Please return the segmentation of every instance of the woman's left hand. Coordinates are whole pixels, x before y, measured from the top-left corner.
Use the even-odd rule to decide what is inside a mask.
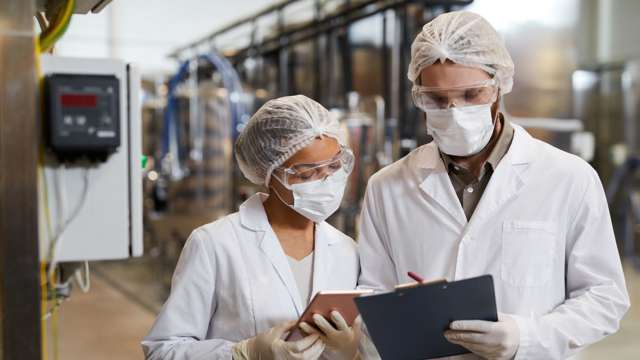
[[[304,322],[300,324],[300,328],[308,334],[312,334],[316,333],[321,335],[326,345],[325,353],[328,358],[338,360],[352,360],[360,358],[359,349],[362,326],[362,318],[358,316],[351,327],[347,323],[340,313],[336,311],[331,311],[331,318],[335,326],[322,316],[318,314],[314,314],[313,319],[315,323],[321,331],[319,331],[308,324]]]

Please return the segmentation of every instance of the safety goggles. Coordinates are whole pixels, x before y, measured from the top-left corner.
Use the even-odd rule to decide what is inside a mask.
[[[322,180],[342,169],[349,175],[354,168],[354,156],[351,150],[345,147],[341,146],[340,152],[332,158],[325,161],[308,164],[296,164],[287,168],[279,167],[274,170],[273,174],[286,188],[290,188],[291,185],[319,180]]]
[[[438,87],[426,87],[418,85],[414,85],[412,89],[412,96],[414,104],[419,108],[424,111],[428,109],[442,109],[452,107],[460,107],[489,104],[496,101],[498,94],[498,87],[495,79],[491,79],[479,83],[455,87],[446,88]]]

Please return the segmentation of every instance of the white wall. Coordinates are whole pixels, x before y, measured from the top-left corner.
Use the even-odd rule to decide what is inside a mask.
[[[175,63],[167,58],[167,54],[175,48],[202,36],[240,17],[254,12],[274,2],[273,0],[134,0],[114,0],[111,4],[100,13],[74,16],[68,31],[56,47],[56,54],[67,56],[96,57],[117,57],[140,64],[144,73],[170,72],[175,70]]]

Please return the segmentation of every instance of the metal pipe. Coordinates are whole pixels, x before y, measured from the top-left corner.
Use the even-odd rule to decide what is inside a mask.
[[[189,134],[191,150],[189,155],[191,159],[198,163],[202,162],[203,158],[204,136],[204,126],[202,122],[202,117],[200,113],[199,96],[198,59],[196,58],[191,61],[189,65],[189,77],[188,81],[189,89],[188,93],[189,97]]]
[[[313,21],[309,23],[282,32],[264,41],[257,46],[261,55],[278,50],[280,39],[284,37],[290,38],[287,42],[289,46],[309,39],[321,33],[327,32],[333,29],[345,26],[369,16],[371,16],[383,11],[409,4],[418,2],[427,6],[462,6],[470,4],[474,0],[371,0],[362,2],[351,6],[347,9],[328,16],[317,23]],[[218,36],[241,25],[244,25],[248,21],[237,21],[235,26],[229,25],[218,31],[214,32],[212,36],[206,37],[176,50],[169,55],[171,57],[179,57],[180,54],[203,43],[209,43],[213,37]],[[342,18],[358,11],[364,11],[364,14],[345,20],[339,20]],[[246,57],[247,48],[237,51],[234,57]],[[294,39],[290,37],[305,31],[310,31],[310,33]],[[277,10],[275,9],[255,16],[263,16]],[[278,8],[280,9],[296,1],[292,1]],[[263,49],[271,43],[276,43],[269,48]]]
[[[350,40],[349,31],[342,31],[338,36],[338,41],[339,49],[341,54],[342,80],[342,88],[344,96],[347,96],[353,89],[353,75],[352,70],[353,66],[352,59],[352,54]]]
[[[288,41],[287,37],[280,37],[278,39],[281,46],[278,52],[278,90],[279,96],[284,96],[289,94],[289,54]],[[279,32],[282,32],[284,28],[284,18],[283,11],[281,8],[278,13],[278,26]]]
[[[416,0],[395,0],[391,1],[385,1],[389,4],[381,7],[364,6],[360,5],[353,7],[353,11],[350,11],[346,16],[361,10],[361,14],[344,18],[345,13],[331,17],[328,21],[325,19],[319,24],[318,29],[313,29],[313,25],[304,25],[292,30],[287,31],[284,35],[288,36],[287,46],[292,46],[298,43],[303,42],[335,29],[343,28],[353,23],[384,11],[394,9],[416,1]],[[259,50],[259,55],[265,55],[279,50],[282,46],[278,44],[279,37],[276,36],[266,40],[258,46],[262,50]],[[232,56],[236,63],[245,58],[247,49],[243,48],[234,52]],[[471,4],[472,0],[455,1],[457,5]],[[435,6],[447,0],[438,0],[434,1],[428,1]],[[361,4],[365,5],[375,5],[376,0]],[[302,35],[297,35],[305,31],[309,33]]]
[[[256,13],[241,18],[212,32],[197,40],[181,47],[173,51],[170,55],[170,57],[176,57],[181,53],[197,47],[201,44],[205,43],[208,44],[216,37],[238,27],[254,21],[258,18],[281,10],[287,6],[302,0],[286,0],[266,7]]]
[[[386,104],[390,104],[390,94],[391,92],[390,81],[391,83],[389,67],[390,66],[389,59],[388,42],[387,37],[389,12],[387,11],[382,14],[382,42],[380,55],[381,59],[382,67],[382,73],[380,74],[382,79],[383,95],[383,100]],[[390,116],[388,107],[385,107],[385,118]]]
[[[321,48],[320,47],[320,37],[315,37],[313,45],[313,60],[312,58],[314,72],[316,75],[313,81],[313,95],[315,99],[321,101],[321,81],[322,77],[320,61]],[[321,7],[320,0],[314,0],[314,23],[316,23],[320,20],[321,14]]]

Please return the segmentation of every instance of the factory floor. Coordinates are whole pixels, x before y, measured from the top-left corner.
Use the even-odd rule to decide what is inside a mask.
[[[71,298],[63,304],[59,313],[59,359],[63,360],[90,359],[94,360],[111,359],[127,360],[144,358],[139,343],[153,323],[154,314],[147,304],[133,298],[127,289],[113,282],[113,278],[102,273],[93,277],[91,291],[83,294],[76,290]],[[578,360],[593,360],[606,358],[619,360],[640,358],[640,283],[640,273],[632,271],[630,267],[626,265],[625,270],[628,287],[632,303],[632,307],[623,320],[618,333],[587,349],[578,356]],[[120,269],[110,270],[114,274],[119,275]],[[130,278],[142,279],[146,276],[137,275]],[[50,351],[53,345],[49,343]],[[50,354],[49,359],[55,359]]]
[[[100,276],[93,276],[91,282],[91,289],[88,293],[84,294],[75,289],[73,295],[60,308],[58,321],[59,343],[59,354],[58,359],[63,360],[107,360],[116,359],[123,360],[144,359],[140,345],[140,341],[152,326],[154,319],[154,314],[113,287]],[[56,359],[50,351],[49,359]],[[49,343],[48,347],[51,351],[54,345]]]

